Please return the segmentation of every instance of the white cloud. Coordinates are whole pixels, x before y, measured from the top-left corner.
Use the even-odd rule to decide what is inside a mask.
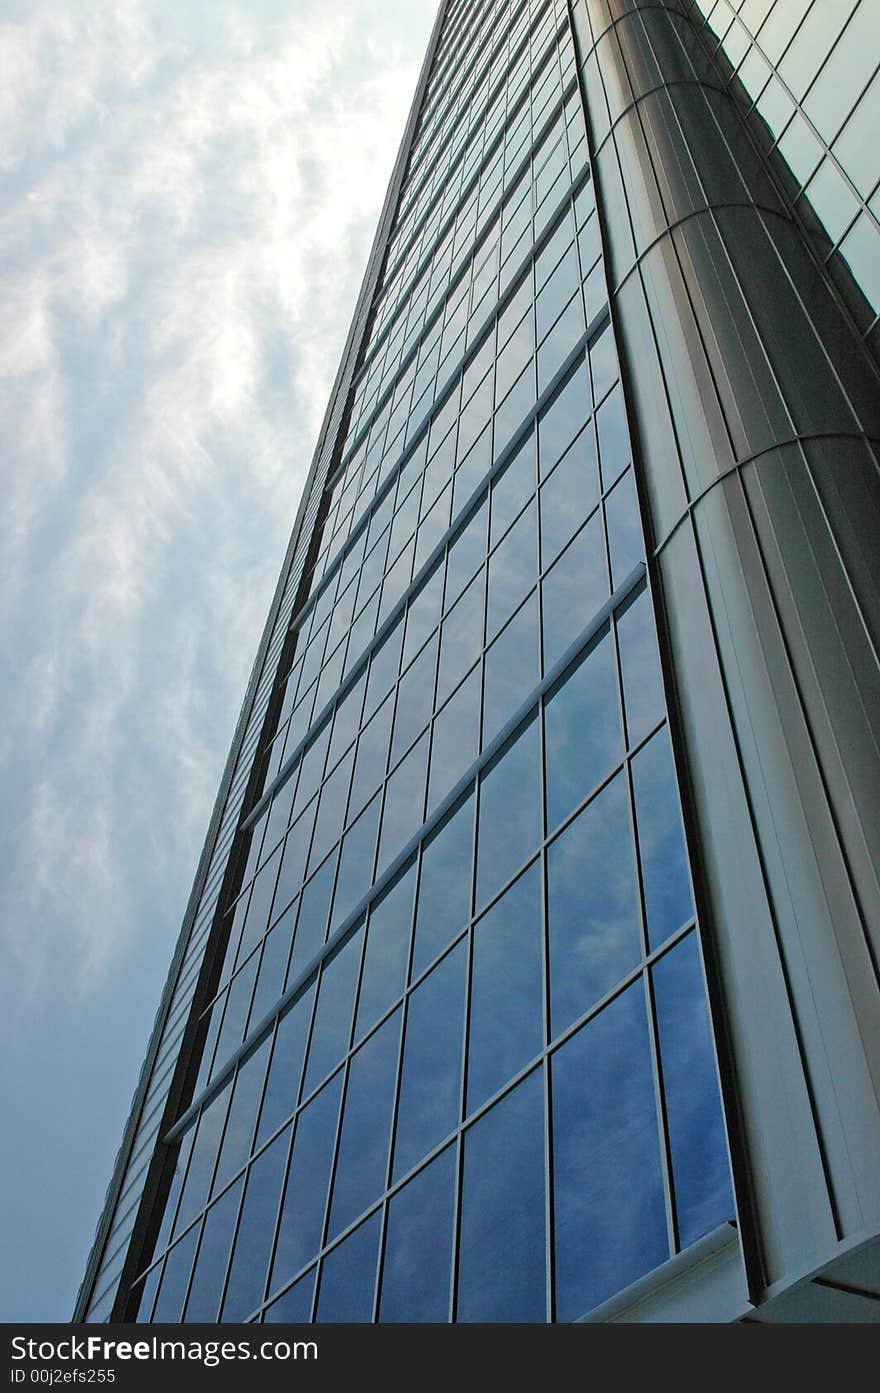
[[[0,551],[6,583],[0,604],[7,659],[7,715],[0,739],[10,805],[3,848],[3,919],[20,980],[42,989],[62,964],[69,989],[94,992],[138,935],[176,927],[350,316],[432,16],[420,15],[418,41],[406,45],[399,34],[412,15],[402,3],[343,7],[235,4],[183,7],[147,0],[97,7],[36,4],[0,27],[2,155],[8,191],[0,213],[0,421],[8,472]]]

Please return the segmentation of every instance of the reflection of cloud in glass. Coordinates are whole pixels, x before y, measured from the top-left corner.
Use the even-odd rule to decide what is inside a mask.
[[[550,846],[547,855],[551,1014],[552,1035],[556,1035],[617,983],[639,960],[641,952],[630,828],[624,780],[619,774]]]
[[[539,791],[540,787],[539,768],[538,722],[532,715],[514,740],[481,778],[477,866],[477,907],[483,904],[525,860],[540,839]]]
[[[620,760],[622,754],[616,678],[610,637],[606,627],[602,636],[566,675],[564,681],[545,702],[545,731],[547,774],[547,826],[551,831],[592,789],[607,770]]]
[[[419,886],[415,940],[412,972],[417,975],[437,955],[469,918],[471,898],[471,868],[473,829],[473,797],[469,794],[445,819],[424,845]]]
[[[450,1267],[454,1205],[455,1149],[451,1146],[412,1180],[389,1204],[379,1313],[382,1322],[442,1322],[448,1320]]]
[[[655,947],[684,923],[693,912],[677,792],[667,729],[663,727],[633,759],[632,772],[639,846],[649,941]]]
[[[665,1214],[651,1062],[642,983],[637,980],[553,1056],[554,1158],[554,1204],[556,1224],[557,1318],[573,1321],[668,1257]]]
[[[467,946],[461,942],[428,976],[411,995],[408,1005],[393,1171],[395,1179],[399,1178],[456,1126],[459,1119],[462,1037]]]

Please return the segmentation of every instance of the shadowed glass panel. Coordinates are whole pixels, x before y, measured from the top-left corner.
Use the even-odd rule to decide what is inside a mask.
[[[342,1078],[341,1070],[308,1105],[297,1119],[294,1143],[273,1265],[271,1286],[277,1288],[309,1260],[321,1245],[328,1185],[337,1127]]]
[[[187,1323],[215,1323],[218,1318],[218,1311],[242,1188],[241,1178],[227,1190],[206,1214],[200,1245],[183,1319]]]
[[[332,1238],[354,1220],[361,1211],[385,1189],[390,1139],[390,1124],[397,1065],[401,1014],[399,1009],[380,1027],[352,1057],[349,1069],[332,1200],[328,1237]]]
[[[286,1167],[290,1135],[288,1127],[255,1160],[247,1175],[245,1194],[222,1311],[223,1321],[241,1322],[246,1319],[262,1300]]]
[[[377,1214],[366,1221],[324,1259],[322,1267],[315,1320],[319,1323],[369,1323],[372,1319],[381,1217]]]

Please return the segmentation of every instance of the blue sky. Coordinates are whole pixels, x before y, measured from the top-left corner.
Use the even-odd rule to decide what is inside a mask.
[[[433,0],[155,0],[6,0],[0,25],[0,475],[0,630],[5,696],[0,745],[4,815],[0,837],[0,1011],[3,1137],[0,1158],[0,1320],[66,1320],[71,1312],[251,665],[345,336],[435,11]]]

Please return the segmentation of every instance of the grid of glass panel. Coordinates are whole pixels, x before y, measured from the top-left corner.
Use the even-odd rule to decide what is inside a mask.
[[[545,1321],[577,1318],[733,1214],[726,1145],[618,365],[610,326],[579,97],[567,93],[571,37],[566,23],[554,40],[551,89],[523,132],[502,124],[501,152],[531,153],[513,197],[497,186],[491,236],[472,221],[461,291],[419,301],[413,352],[397,344],[371,401],[363,393],[380,355],[369,356],[356,391],[350,453],[328,491],[310,599],[293,621],[297,638],[240,892],[225,913],[226,949],[192,1106],[173,1131],[178,1163],[152,1260],[140,1283],[139,1321]],[[482,33],[503,57],[496,88],[517,42],[505,4],[470,15],[463,6],[438,53],[446,61],[425,140],[437,141],[446,110],[455,130],[456,82],[473,71],[460,49]],[[438,224],[427,263],[442,265],[447,235]]]
[[[796,186],[796,205],[814,210],[828,239],[820,248],[834,274],[842,258],[865,297],[847,295],[863,333],[878,345],[877,316],[880,306],[880,171],[876,153],[877,132],[880,127],[880,10],[874,0],[695,0],[701,12],[769,131],[770,137],[792,173]],[[845,291],[848,281],[837,275],[838,282]]]

